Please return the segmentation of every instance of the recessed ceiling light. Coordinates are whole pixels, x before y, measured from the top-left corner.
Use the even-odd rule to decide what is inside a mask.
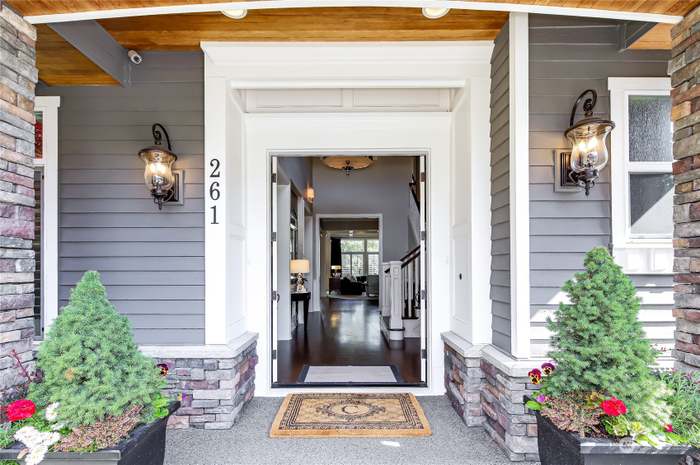
[[[446,15],[450,10],[449,8],[438,8],[424,7],[422,9],[422,13],[426,18],[431,19],[437,19],[442,17]]]
[[[243,19],[247,14],[247,9],[233,9],[229,10],[222,10],[221,13],[228,17],[232,19]]]

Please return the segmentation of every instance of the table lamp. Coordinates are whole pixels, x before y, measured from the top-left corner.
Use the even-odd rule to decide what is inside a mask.
[[[304,285],[305,280],[302,274],[309,273],[310,267],[309,260],[305,259],[296,259],[290,261],[290,272],[297,275],[296,292],[307,292]]]

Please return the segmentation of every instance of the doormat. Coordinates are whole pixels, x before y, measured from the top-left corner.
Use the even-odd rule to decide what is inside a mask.
[[[318,438],[347,437],[406,437],[431,436],[431,430],[422,408],[413,394],[404,393],[374,394],[310,393],[306,394],[291,394],[286,397],[275,418],[270,433],[270,437],[295,437]]]
[[[346,366],[304,365],[298,377],[298,382],[306,384],[327,384],[331,385],[358,384],[366,385],[379,384],[393,384],[403,382],[398,370],[394,365],[370,366]]]

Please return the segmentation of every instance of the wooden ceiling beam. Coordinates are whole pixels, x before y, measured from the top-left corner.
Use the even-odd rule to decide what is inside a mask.
[[[699,4],[699,0],[667,0],[645,1],[613,0],[501,0],[497,2],[486,0],[464,1],[458,0],[240,0],[236,2],[213,0],[206,2],[191,0],[79,0],[67,1],[45,0],[5,0],[34,24],[45,23],[154,15],[212,12],[224,9],[246,8],[250,10],[257,9],[317,7],[406,7],[419,8],[424,6],[447,7],[454,9],[463,9],[591,17],[660,23],[677,23],[683,15]]]
[[[96,21],[82,21],[76,22],[55,23],[49,26],[87,58],[116,80],[123,86],[129,86],[131,82],[131,63],[127,54],[127,50],[123,47]]]

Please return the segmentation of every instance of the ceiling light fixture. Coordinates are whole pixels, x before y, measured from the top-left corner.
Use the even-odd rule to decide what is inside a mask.
[[[347,176],[353,171],[363,169],[368,167],[374,163],[374,156],[351,156],[347,157],[343,156],[327,156],[325,157],[321,157],[321,161],[328,167],[344,171]]]
[[[222,10],[221,13],[228,17],[232,19],[242,19],[246,17],[247,13],[247,9],[231,9],[229,10]]]
[[[429,19],[438,19],[446,15],[451,10],[448,8],[444,8],[424,7],[422,10],[422,15]]]

